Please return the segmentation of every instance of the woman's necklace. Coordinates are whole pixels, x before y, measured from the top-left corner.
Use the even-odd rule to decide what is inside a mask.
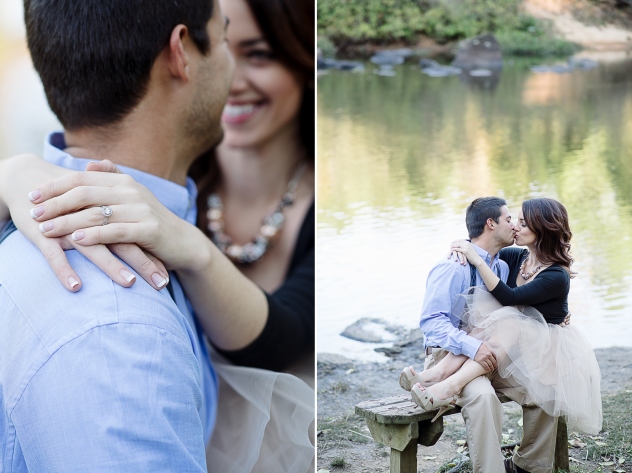
[[[533,270],[530,272],[525,274],[524,270],[526,265],[527,259],[529,258],[530,254],[528,253],[526,257],[523,261],[520,267],[520,275],[524,278],[522,279],[526,280],[530,279],[533,275],[539,271],[542,265],[540,264]]]
[[[280,200],[275,206],[273,211],[263,219],[262,225],[258,233],[253,240],[243,245],[235,244],[230,236],[224,234],[223,203],[218,194],[214,193],[207,198],[208,211],[207,209],[208,227],[213,243],[230,259],[234,262],[242,264],[251,264],[257,261],[263,256],[283,227],[285,220],[284,209],[293,205],[296,196],[296,192],[299,182],[307,167],[307,163],[303,161],[297,168],[284,193]]]

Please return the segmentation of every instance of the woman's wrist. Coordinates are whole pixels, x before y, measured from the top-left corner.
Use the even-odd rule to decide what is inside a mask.
[[[176,264],[170,268],[193,276],[207,271],[210,266],[213,259],[213,252],[214,246],[210,239],[199,229],[192,225],[187,225],[184,234],[177,240],[186,243],[182,248],[182,256]]]
[[[471,264],[477,268],[477,269],[481,267],[485,264],[485,261],[478,255],[475,256],[471,262]]]

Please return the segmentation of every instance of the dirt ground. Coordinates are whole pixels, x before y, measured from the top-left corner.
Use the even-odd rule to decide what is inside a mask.
[[[399,374],[405,366],[423,367],[423,355],[419,356],[421,342],[417,340],[396,348],[386,363],[356,362],[338,355],[322,353],[318,355],[318,380],[317,395],[318,437],[317,472],[389,472],[389,449],[373,441],[364,420],[354,415],[354,406],[361,401],[404,393],[398,383]],[[578,446],[570,449],[572,472],[632,472],[632,428],[627,427],[632,398],[632,348],[596,349],[602,376],[602,394],[604,401],[604,430],[597,436],[590,437],[582,433],[569,432],[569,442]],[[430,473],[447,470],[451,461],[467,451],[464,423],[460,414],[444,418],[445,431],[437,445],[430,447],[420,446],[418,452],[418,473]],[[522,433],[521,408],[513,402],[504,404],[503,445],[519,443]],[[471,471],[466,467],[457,471]]]
[[[625,6],[620,8],[616,7],[617,2],[613,0],[601,0],[597,2],[593,0],[524,0],[523,5],[525,12],[537,18],[551,21],[557,31],[563,38],[581,45],[587,50],[629,50],[632,46],[632,32],[630,28],[632,17],[632,9],[627,2],[620,2]]]

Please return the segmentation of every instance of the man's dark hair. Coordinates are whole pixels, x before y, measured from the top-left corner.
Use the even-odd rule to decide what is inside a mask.
[[[466,225],[470,239],[476,238],[482,235],[487,221],[490,218],[498,224],[501,213],[501,208],[507,204],[504,199],[497,197],[482,197],[474,200],[468,207],[466,211]]]
[[[34,65],[43,83],[49,105],[64,127],[70,130],[116,123],[130,112],[145,95],[151,69],[158,54],[168,44],[171,33],[178,24],[186,25],[191,38],[202,53],[208,52],[211,43],[206,28],[213,13],[213,0],[24,0],[25,19],[28,45]]]

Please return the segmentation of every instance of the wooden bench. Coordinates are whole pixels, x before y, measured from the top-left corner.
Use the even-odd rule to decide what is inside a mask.
[[[361,402],[355,408],[356,414],[366,419],[371,434],[374,440],[391,448],[390,465],[390,473],[417,473],[417,444],[428,446],[435,445],[443,433],[443,416],[431,423],[436,411],[424,411],[411,401],[410,394],[404,394],[380,399]],[[555,464],[554,471],[560,470],[569,471],[569,465],[567,429],[564,420],[560,418],[558,424],[555,454]],[[446,412],[444,416],[459,413],[461,408],[457,407]],[[503,395],[497,396],[502,403],[511,401]]]

